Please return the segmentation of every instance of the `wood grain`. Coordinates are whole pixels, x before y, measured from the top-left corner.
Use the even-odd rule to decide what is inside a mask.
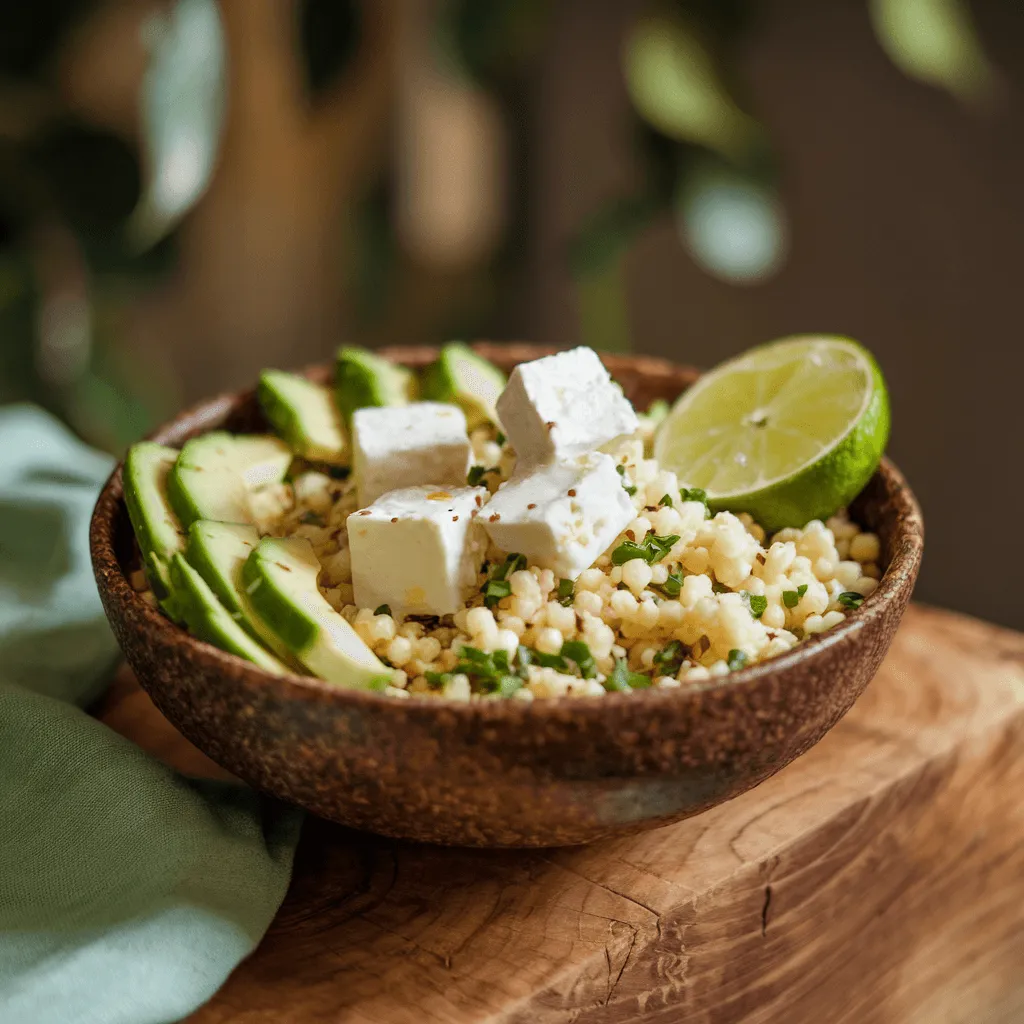
[[[467,851],[418,846],[362,835],[313,819],[306,823],[290,893],[263,944],[208,1005],[189,1019],[196,1024],[260,1024],[283,1021],[358,1024],[551,1024],[833,1022],[853,1024],[1007,1024],[1024,1019],[1024,652],[1024,636],[919,606],[910,610],[883,669],[850,714],[814,749],[760,787],[697,818],[645,834],[583,848],[538,852]],[[149,699],[123,681],[102,712],[105,719],[186,770],[204,770],[204,759],[146,706]]]

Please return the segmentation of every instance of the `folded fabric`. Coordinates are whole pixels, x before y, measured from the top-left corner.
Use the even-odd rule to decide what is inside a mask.
[[[81,710],[104,689],[118,653],[102,612],[91,573],[87,540],[89,513],[111,461],[82,445],[55,420],[35,408],[20,406],[0,409],[0,1021],[9,1024],[160,1024],[185,1017],[208,999],[261,938],[286,892],[301,815],[236,784],[185,779]]]

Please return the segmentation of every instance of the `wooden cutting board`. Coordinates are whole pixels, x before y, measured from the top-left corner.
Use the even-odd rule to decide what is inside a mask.
[[[948,613],[911,607],[882,671],[847,717],[813,750],[752,792],[696,818],[641,835],[584,848],[541,851],[469,851],[424,847],[363,835],[313,818],[306,822],[290,892],[264,941],[209,1004],[188,1019],[195,1024],[498,1024],[664,1024],[783,1021],[787,1024],[1018,1024],[1024,1020],[1024,636]],[[183,770],[212,774],[220,771],[179,736],[125,673],[100,713],[111,725]]]

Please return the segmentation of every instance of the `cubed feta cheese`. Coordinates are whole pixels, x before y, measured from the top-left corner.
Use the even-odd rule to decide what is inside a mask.
[[[579,347],[516,366],[497,404],[497,412],[503,428],[517,454],[518,466],[523,467],[544,464],[558,458],[592,451],[620,436],[634,433],[640,425],[634,410],[592,349]]]
[[[495,545],[507,553],[523,553],[531,563],[550,569],[559,577],[574,579],[597,559],[636,515],[619,477],[614,460],[609,455],[594,452],[565,459],[514,476],[498,490],[481,512],[480,519]]]
[[[399,407],[372,407],[355,410],[352,417],[353,470],[359,502],[368,506],[386,492],[421,484],[465,486],[471,451],[464,414],[457,406],[440,403],[421,402]]]
[[[486,537],[477,516],[489,493],[482,487],[445,488],[434,484],[394,490],[379,497],[375,503],[348,516],[347,523],[355,604],[372,609],[387,603],[394,614],[450,614],[461,608],[476,582],[486,549]]]

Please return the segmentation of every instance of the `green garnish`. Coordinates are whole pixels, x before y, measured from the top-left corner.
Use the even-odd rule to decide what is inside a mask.
[[[663,584],[657,585],[652,585],[653,589],[660,590],[666,597],[673,598],[677,598],[680,594],[684,577],[684,573],[681,569],[678,573],[670,573]]]
[[[517,655],[519,671],[521,675],[525,675],[526,670],[532,663],[541,667],[550,668],[563,672],[568,670],[568,664],[560,654],[546,654],[524,645],[519,645]]]
[[[511,584],[506,580],[500,580],[492,579],[487,582],[481,590],[485,596],[485,604],[488,608],[492,608],[503,598],[511,595]]]
[[[526,567],[526,557],[515,552],[507,556],[505,560],[492,570],[488,579],[480,589],[485,598],[485,606],[489,608],[495,607],[501,599],[511,595],[511,586],[507,579],[510,574]]]
[[[623,488],[630,497],[634,496],[637,492],[637,486],[627,486]]]
[[[626,541],[614,549],[611,557],[614,565],[622,565],[626,562],[638,558],[645,560],[649,564],[653,564],[664,558],[676,542],[680,539],[678,535],[663,537],[648,535],[641,545],[631,541]]]
[[[564,641],[560,653],[562,657],[575,663],[581,675],[585,679],[595,678],[597,671],[596,664],[588,645],[582,641]]]
[[[728,655],[727,663],[730,670],[735,671],[741,669],[747,664],[748,658],[745,652],[739,649],[731,649]]]
[[[717,581],[713,581],[712,586],[713,592],[717,594],[726,594],[731,592],[729,587]]]
[[[863,604],[864,598],[859,592],[848,591],[840,594],[838,600],[843,607],[849,610],[856,610]]]
[[[667,493],[661,497],[659,504],[662,506],[673,507],[673,502],[671,496]]]
[[[624,476],[625,472],[625,466],[622,464],[616,464],[616,470],[620,476]]]
[[[756,619],[760,619],[763,614],[767,609],[768,603],[767,597],[763,595],[756,595],[745,592],[751,615]]]
[[[496,435],[496,443],[500,446],[504,446],[507,440],[506,436],[502,431],[498,431]]]
[[[374,611],[374,615],[378,615],[385,614],[391,617],[392,613],[390,606],[385,603],[377,607]]]
[[[677,639],[671,641],[653,657],[653,665],[659,670],[658,675],[675,676],[683,662],[685,654],[684,645]]]
[[[478,688],[481,692],[492,693],[515,692],[522,684],[522,679],[512,672],[507,651],[501,650],[489,654],[479,649],[464,644],[459,651],[461,660],[457,663],[455,671],[466,675],[477,682]]]
[[[782,595],[783,601],[785,606],[790,609],[795,608],[808,589],[808,585],[804,584],[799,586],[795,591],[784,591]]]
[[[480,485],[487,474],[500,474],[500,468],[495,466],[488,468],[481,465],[475,465],[469,468],[467,476],[467,485],[474,486]]]
[[[574,585],[573,581],[564,578],[559,580],[557,591],[557,600],[562,606],[567,607],[573,603],[574,597]]]
[[[704,519],[710,519],[712,514],[708,504],[707,494],[706,490],[699,488],[682,488],[680,491],[680,497],[685,502],[701,502],[704,506]]]
[[[628,692],[635,689],[651,687],[651,678],[645,674],[633,672],[628,669],[626,659],[618,659],[612,672],[603,682],[605,690],[611,692]]]
[[[623,487],[627,493],[631,497],[637,493],[637,486],[628,485],[625,483],[625,479],[623,479]],[[618,463],[616,469],[620,476],[624,478],[626,470],[624,465]]]
[[[428,671],[424,675],[429,685],[436,687],[443,687],[452,679],[452,673],[445,672],[441,673]]]

